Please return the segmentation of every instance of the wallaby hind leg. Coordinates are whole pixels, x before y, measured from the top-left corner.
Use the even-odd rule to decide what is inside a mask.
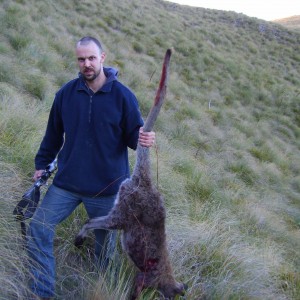
[[[82,246],[87,235],[89,230],[98,229],[104,229],[108,230],[113,229],[122,229],[122,225],[113,222],[110,214],[107,216],[98,217],[90,219],[85,223],[80,231],[77,235],[74,242],[75,246],[78,247]]]

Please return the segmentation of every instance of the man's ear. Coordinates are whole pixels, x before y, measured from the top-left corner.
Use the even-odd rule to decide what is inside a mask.
[[[106,53],[104,52],[103,51],[100,55],[100,62],[103,63],[104,62],[106,57]]]

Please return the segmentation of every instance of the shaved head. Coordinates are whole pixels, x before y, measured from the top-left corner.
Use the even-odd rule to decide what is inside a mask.
[[[81,46],[83,46],[87,45],[92,42],[96,44],[99,49],[100,53],[103,52],[103,49],[101,44],[99,40],[93,37],[87,36],[82,38],[77,42],[76,47]]]

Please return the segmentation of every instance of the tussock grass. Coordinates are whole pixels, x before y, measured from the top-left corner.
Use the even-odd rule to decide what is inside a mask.
[[[41,118],[37,116],[45,106],[44,104],[39,104],[24,93],[22,98],[13,87],[0,85],[3,88],[0,92],[0,120],[1,132],[0,130],[1,143],[0,141],[2,155],[6,157],[7,162],[17,163],[20,167],[24,168],[24,172],[28,172],[30,166],[32,166],[32,156],[40,142],[43,132],[40,127]]]
[[[14,166],[1,161],[0,165],[1,169],[1,176],[0,189],[1,193],[0,210],[0,231],[1,259],[0,268],[1,274],[0,278],[1,290],[1,299],[22,299],[28,290],[26,283],[26,277],[28,273],[26,266],[26,259],[19,254],[22,253],[22,240],[19,234],[17,225],[12,215],[14,200],[19,198],[18,190],[22,189],[22,183],[21,178],[18,174],[18,170]]]

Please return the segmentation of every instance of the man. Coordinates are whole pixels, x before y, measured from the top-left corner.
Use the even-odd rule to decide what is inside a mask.
[[[76,54],[80,73],[79,77],[67,83],[56,94],[51,110],[45,135],[35,159],[36,170],[32,179],[37,180],[41,175],[46,166],[58,155],[58,170],[40,206],[35,213],[31,221],[28,232],[28,251],[30,259],[30,266],[33,277],[32,290],[41,299],[47,299],[54,296],[55,280],[55,259],[53,253],[53,242],[56,226],[70,215],[79,204],[83,203],[90,218],[107,215],[113,205],[120,183],[129,176],[128,147],[135,149],[138,142],[143,146],[148,147],[153,145],[155,138],[155,132],[144,133],[142,129],[143,123],[136,98],[132,92],[117,80],[117,70],[103,66],[106,55],[97,39],[90,37],[83,37],[76,45]],[[105,267],[107,263],[106,257],[110,255],[103,246],[107,235],[107,231],[101,230],[96,230],[95,254],[99,264]]]

